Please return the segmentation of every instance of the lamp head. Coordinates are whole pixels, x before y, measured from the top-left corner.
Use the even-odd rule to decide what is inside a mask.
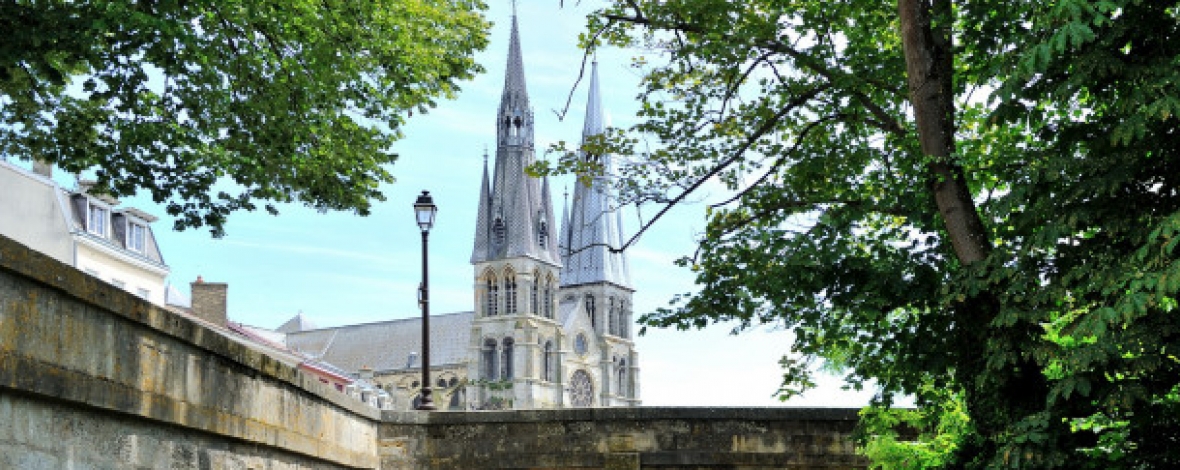
[[[432,228],[437,210],[437,206],[433,202],[433,200],[428,191],[422,191],[413,206],[416,216],[416,220],[422,232],[428,232]]]

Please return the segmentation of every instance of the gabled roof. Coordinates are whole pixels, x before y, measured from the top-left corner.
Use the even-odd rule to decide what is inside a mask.
[[[421,346],[421,318],[409,318],[396,320],[295,332],[287,334],[287,347],[352,372],[367,366],[376,371],[396,370],[420,367],[417,362],[410,368],[408,361],[411,353],[420,354]],[[474,312],[462,312],[431,316],[431,366],[465,363],[467,359],[471,328]]]

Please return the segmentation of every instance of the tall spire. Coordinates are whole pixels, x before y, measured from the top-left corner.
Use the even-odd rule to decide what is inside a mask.
[[[485,147],[483,158],[484,167],[479,197],[476,226],[475,241],[474,247],[471,259],[472,263],[482,262],[487,259],[491,235],[489,223],[491,219],[491,194],[489,186],[488,157],[487,151]]]
[[[605,132],[605,118],[600,96],[597,69],[597,60],[592,61],[592,66],[583,133],[583,140],[591,136],[601,134]]]
[[[562,224],[559,246],[560,254],[563,264],[566,263],[569,252],[569,248],[571,240],[570,227],[569,204],[568,186],[563,193],[563,210],[561,222]]]
[[[501,102],[501,112],[514,108],[522,110],[530,109],[524,71],[517,17],[514,12],[512,19],[510,38],[504,85]]]
[[[562,234],[569,237],[564,252],[561,282],[563,286],[607,282],[623,287],[631,287],[627,260],[623,253],[611,251],[621,247],[622,225],[614,197],[607,179],[615,169],[610,155],[598,155],[599,162],[602,166],[602,175],[594,177],[589,184],[576,183],[571,211]],[[592,137],[605,132],[606,121],[599,91],[597,64],[596,60],[592,66],[583,133],[583,143]]]
[[[521,257],[526,257],[545,262],[555,266],[560,263],[555,241],[552,203],[545,201],[547,194],[541,180],[528,175],[525,168],[535,162],[534,147],[534,115],[529,103],[525,79],[517,17],[513,15],[512,19],[504,87],[496,119],[497,133],[497,145],[486,210],[481,209],[480,217],[486,217],[486,224],[477,230],[472,259],[474,263]]]

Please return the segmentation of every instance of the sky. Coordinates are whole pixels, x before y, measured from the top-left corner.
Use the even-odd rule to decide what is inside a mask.
[[[123,202],[161,217],[153,230],[171,271],[170,282],[184,292],[197,277],[229,284],[228,308],[231,320],[272,329],[299,313],[322,327],[419,316],[415,292],[420,279],[420,238],[411,205],[422,190],[429,190],[440,210],[430,236],[431,312],[437,314],[473,310],[474,272],[470,262],[484,149],[494,154],[496,112],[503,83],[512,6],[507,0],[491,1],[488,17],[495,23],[489,48],[476,57],[487,72],[464,84],[456,100],[443,100],[427,114],[415,114],[404,129],[405,138],[394,146],[401,158],[391,169],[398,182],[382,188],[388,201],[377,203],[369,217],[349,213],[321,213],[296,205],[280,206],[281,214],[235,213],[229,217],[226,237],[214,240],[206,230],[171,231],[172,221],[162,208],[145,198],[128,198]],[[731,336],[732,325],[721,324],[697,331],[651,330],[636,339],[639,357],[641,397],[645,406],[862,406],[871,394],[841,391],[839,377],[821,375],[818,389],[785,403],[773,397],[782,380],[778,360],[790,351],[790,333],[765,326]],[[585,23],[586,3],[552,0],[526,0],[517,5],[527,85],[535,113],[537,158],[545,158],[544,150],[554,141],[579,141],[586,97],[586,82],[576,88],[567,119],[557,118],[577,80],[583,56],[575,42]],[[693,251],[695,238],[704,226],[704,204],[690,204],[675,208],[627,251],[636,292],[633,299],[636,316],[666,305],[673,295],[694,290],[692,274],[672,261]],[[604,105],[615,128],[634,123],[639,73],[630,66],[634,51],[602,50],[597,54]],[[551,179],[557,211],[563,207],[562,193],[573,184],[571,177]],[[624,231],[631,235],[639,225],[636,209],[624,211]],[[653,214],[658,207],[641,208],[643,215]]]

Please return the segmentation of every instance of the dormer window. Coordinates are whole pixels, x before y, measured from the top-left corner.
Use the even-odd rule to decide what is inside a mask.
[[[92,233],[105,237],[107,236],[108,230],[109,210],[105,207],[91,203],[88,207],[87,230]]]
[[[127,248],[129,249],[141,253],[145,251],[146,243],[146,235],[147,231],[146,226],[135,222],[128,222]]]
[[[506,228],[502,220],[498,218],[493,222],[493,233],[495,242],[497,245],[501,245],[505,242]]]

